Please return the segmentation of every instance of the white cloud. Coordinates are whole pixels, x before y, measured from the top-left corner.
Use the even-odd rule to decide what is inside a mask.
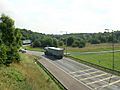
[[[118,0],[0,0],[0,13],[6,13],[15,19],[16,23],[15,22],[16,27],[18,27],[25,28],[44,33],[60,33],[61,30],[66,31],[67,31],[70,33],[74,33],[79,32],[77,33],[86,32],[103,32],[105,28],[118,29],[120,29],[120,17],[119,19],[120,13],[119,9],[120,7],[119,5],[120,1]]]

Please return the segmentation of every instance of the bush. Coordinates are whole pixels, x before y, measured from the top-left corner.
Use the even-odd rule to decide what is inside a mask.
[[[60,41],[58,42],[59,46],[63,46],[64,44],[64,42],[62,41]]]
[[[72,45],[72,47],[79,47],[80,41],[76,40],[75,40]]]
[[[39,40],[35,40],[32,45],[34,47],[41,47],[41,42]]]
[[[4,44],[0,44],[0,64],[4,64],[6,61],[7,57],[6,48]]]
[[[92,39],[91,42],[91,44],[100,44],[100,40],[96,39]]]
[[[75,42],[74,44],[73,42],[72,47],[77,47],[78,46]]]
[[[67,46],[72,46],[73,42],[74,42],[74,38],[72,37],[68,37],[67,40]]]
[[[84,41],[80,41],[79,46],[79,48],[82,48],[86,46],[86,42]]]

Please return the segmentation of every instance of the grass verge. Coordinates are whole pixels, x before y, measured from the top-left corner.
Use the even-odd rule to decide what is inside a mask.
[[[21,63],[17,64],[16,63],[12,63],[9,67],[2,65],[0,67],[0,90],[61,90],[55,83],[46,73],[43,69],[38,66],[34,61],[35,56],[30,55],[26,54],[21,54],[21,59],[22,59]]]
[[[120,59],[119,61],[120,56],[120,52],[115,52],[114,65],[114,70],[112,69],[113,65],[113,61],[111,60],[113,60],[112,55],[112,53],[108,53],[96,54],[86,54],[82,55],[78,54],[72,54],[68,56],[66,56],[72,59],[77,61],[78,62],[91,66],[95,68],[97,68],[107,72],[112,73],[118,75],[120,75]]]
[[[93,54],[81,54],[77,53],[79,54],[71,54],[71,56],[85,61],[95,64],[108,68],[112,69],[113,67],[113,53],[107,53]],[[114,55],[114,69],[118,71],[120,71],[120,52],[115,52]]]
[[[34,48],[29,45],[25,46],[22,46],[22,48],[24,48],[28,50],[34,51],[38,51],[43,52],[45,50],[42,48]]]

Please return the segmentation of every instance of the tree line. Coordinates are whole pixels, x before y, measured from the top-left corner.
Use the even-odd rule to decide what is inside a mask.
[[[55,47],[67,45],[67,46],[76,47],[82,48],[86,46],[86,43],[96,44],[105,43],[110,43],[114,42],[115,43],[119,43],[120,41],[120,31],[118,30],[119,31],[114,31],[112,34],[112,32],[94,33],[74,33],[68,34],[58,35],[48,34],[50,35],[46,34],[48,35],[44,34],[35,32],[33,32],[30,30],[22,29],[20,30],[23,36],[22,39],[25,40],[23,39],[28,39],[32,40],[33,43],[32,44],[33,47],[38,47],[53,46]]]

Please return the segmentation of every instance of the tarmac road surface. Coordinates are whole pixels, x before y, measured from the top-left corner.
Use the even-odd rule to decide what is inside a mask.
[[[45,56],[43,52],[28,51],[29,54],[31,54],[43,57],[45,59],[49,62],[51,63],[62,70],[63,72],[68,74],[68,78],[69,76],[71,77],[79,83],[78,88],[80,84],[81,85],[82,83],[84,88],[85,87],[87,88],[83,90],[91,90],[89,89],[94,90],[120,90],[120,76],[112,75],[103,71],[96,69],[92,67],[90,67],[86,65],[79,63],[70,59],[64,57],[63,59],[57,60],[59,59],[54,59],[50,57],[49,58]],[[79,89],[82,90],[84,89]],[[72,88],[71,90],[73,90]]]

